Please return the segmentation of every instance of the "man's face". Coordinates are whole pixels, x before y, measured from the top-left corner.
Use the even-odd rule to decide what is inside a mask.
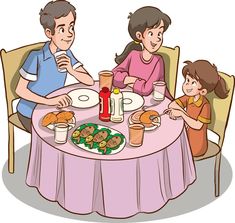
[[[57,47],[61,50],[68,50],[71,46],[74,40],[75,36],[75,35],[74,27],[75,23],[74,17],[71,11],[67,16],[56,19],[55,20],[55,31],[54,35],[51,35],[51,39]]]
[[[159,26],[154,26],[152,29],[148,28],[144,31],[143,35],[141,35],[140,39],[142,42],[146,50],[151,53],[156,52],[161,46],[163,41],[164,25],[163,21],[161,19],[161,22]]]
[[[183,91],[185,95],[190,96],[195,96],[201,94],[201,90],[202,86],[201,85],[197,80],[193,78],[188,75],[186,75],[185,80],[185,82],[183,84]]]

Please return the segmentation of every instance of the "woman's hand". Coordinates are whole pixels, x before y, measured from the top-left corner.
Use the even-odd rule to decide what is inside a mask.
[[[72,99],[66,94],[62,94],[64,95],[55,96],[57,97],[49,98],[47,99],[48,105],[55,106],[60,109],[60,108],[64,108],[70,106],[72,103]]]
[[[124,80],[124,84],[128,85],[129,84],[134,84],[136,82],[137,78],[136,77],[126,76]]]

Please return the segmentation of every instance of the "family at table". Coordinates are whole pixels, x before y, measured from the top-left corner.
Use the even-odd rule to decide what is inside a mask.
[[[61,206],[71,212],[84,214],[95,211],[105,216],[112,217],[128,217],[140,212],[152,212],[161,208],[167,201],[180,195],[196,178],[192,156],[201,156],[207,152],[207,126],[210,122],[211,116],[211,108],[206,96],[209,92],[214,91],[219,98],[226,98],[228,92],[223,78],[219,76],[216,66],[205,60],[186,61],[182,71],[185,80],[182,87],[184,96],[174,99],[166,87],[164,95],[165,99],[156,107],[161,115],[161,125],[157,132],[148,132],[144,137],[143,145],[136,149],[129,147],[127,142],[125,147],[122,151],[111,156],[88,153],[79,150],[70,142],[58,146],[50,137],[50,132],[41,128],[40,120],[45,114],[53,109],[69,109],[81,125],[92,119],[97,124],[103,123],[93,117],[98,114],[97,106],[84,110],[73,108],[73,100],[68,93],[79,88],[92,89],[99,92],[100,88],[81,62],[77,60],[70,49],[75,38],[76,8],[67,1],[50,1],[40,12],[40,22],[49,41],[39,50],[30,52],[20,71],[21,76],[15,92],[21,97],[17,107],[17,112],[19,119],[28,132],[32,133],[31,152],[27,180],[27,185],[37,187],[41,194],[48,199],[59,202]],[[144,98],[145,105],[150,106],[155,83],[165,81],[164,61],[162,57],[156,53],[163,43],[163,37],[171,22],[171,18],[156,7],[147,6],[139,9],[129,15],[128,31],[133,41],[127,44],[122,53],[114,58],[117,65],[112,71],[112,84],[116,92],[128,90],[139,95]],[[128,111],[122,122],[112,126],[116,130],[128,137]],[[64,87],[67,74],[77,78],[80,84]],[[169,125],[171,126],[171,134],[168,133]]]

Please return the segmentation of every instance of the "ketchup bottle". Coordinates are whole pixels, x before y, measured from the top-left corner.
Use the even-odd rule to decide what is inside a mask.
[[[99,118],[101,121],[105,121],[106,122],[110,121],[110,97],[111,93],[107,87],[103,87],[99,94],[99,103],[100,107],[99,114]]]

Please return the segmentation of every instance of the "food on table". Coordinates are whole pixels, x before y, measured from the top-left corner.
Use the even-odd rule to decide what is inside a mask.
[[[57,116],[58,119],[62,119],[69,120],[73,118],[74,116],[74,112],[70,111],[62,111],[58,113]]]
[[[90,148],[93,148],[94,143],[98,143],[102,142],[102,141],[106,143],[106,142],[102,140],[104,140],[108,137],[111,131],[108,129],[102,128],[104,129],[102,129],[95,134],[93,138],[93,142],[88,143],[90,144]]]
[[[131,114],[131,116],[129,118],[129,123],[132,124],[143,124],[145,126],[145,130],[148,130],[153,129],[154,125],[155,127],[160,126],[160,117],[158,112],[154,110],[140,110]]]
[[[92,151],[96,149],[96,153],[99,153],[104,155],[111,154],[112,154],[112,151],[116,150],[124,143],[125,139],[125,138],[122,134],[118,133],[113,133],[112,135],[112,131],[108,128],[105,128],[92,123],[87,123],[89,124],[84,124],[77,128],[73,133],[71,139],[73,143],[81,147],[82,148],[87,148]]]
[[[122,138],[118,135],[114,135],[116,136],[112,136],[107,142],[103,141],[99,144],[99,148],[100,147],[99,149],[104,153],[102,154],[105,154],[107,153],[107,149],[112,150],[113,150],[117,149],[122,142]]]
[[[85,143],[88,147],[92,147],[93,145],[93,134],[97,132],[97,126],[96,124],[88,123],[89,124],[84,124],[79,127],[81,128],[78,128],[74,131],[72,135],[72,139],[74,139],[79,143]]]
[[[131,119],[134,124],[140,124],[141,123],[140,120],[140,116],[145,112],[142,110],[140,110],[132,114]]]
[[[142,114],[140,116],[140,121],[145,127],[149,127],[153,126],[152,121],[150,118],[151,117],[159,116],[159,113],[157,111],[153,110],[149,110],[147,111],[146,111]]]
[[[66,123],[73,123],[74,119],[73,121],[74,116],[74,112],[70,111],[59,111],[61,112],[56,111],[55,112],[51,112],[45,115],[42,120],[42,126],[46,127],[51,124]]]
[[[107,141],[107,147],[114,149],[117,149],[117,147],[121,142],[122,141],[120,136],[116,136],[118,135],[114,136],[110,139]]]
[[[101,129],[98,133],[94,135],[94,142],[100,142],[106,139],[111,132],[109,129]]]
[[[101,148],[105,147],[107,143],[105,142],[107,141],[103,141],[99,143],[99,147]]]
[[[85,138],[86,137],[90,135],[94,132],[96,128],[93,126],[88,126],[84,128],[81,132],[80,136]]]
[[[66,119],[62,118],[57,118],[56,124],[57,123],[67,123],[68,121]]]
[[[72,137],[74,138],[78,138],[80,134],[80,132],[81,131],[77,130],[73,132]]]
[[[46,127],[47,126],[50,124],[53,124],[57,122],[57,118],[56,114],[52,113],[54,112],[49,112],[51,113],[46,114],[42,120],[42,126]]]
[[[87,141],[85,142],[89,142],[88,143],[92,141],[93,140],[93,136],[92,135],[88,135],[90,136],[87,136],[85,140]]]

